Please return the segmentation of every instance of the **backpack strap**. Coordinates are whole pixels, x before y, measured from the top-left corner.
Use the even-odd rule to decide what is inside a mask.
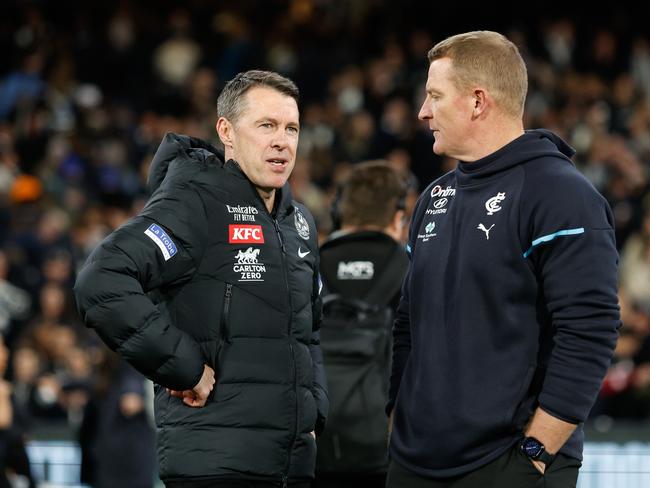
[[[407,261],[408,259],[402,245],[396,242],[393,250],[385,261],[386,265],[374,285],[367,293],[364,300],[370,303],[375,303],[387,305],[399,290],[401,287],[406,271],[408,265]]]

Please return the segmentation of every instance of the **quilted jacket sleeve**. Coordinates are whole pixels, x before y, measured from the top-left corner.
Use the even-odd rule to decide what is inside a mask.
[[[132,219],[108,236],[91,254],[78,276],[74,290],[80,315],[87,326],[94,329],[104,342],[144,375],[160,385],[178,390],[189,389],[196,385],[201,377],[204,362],[198,345],[192,337],[175,326],[173,322],[152,299],[151,291],[167,290],[171,287],[180,285],[191,277],[200,262],[207,237],[207,215],[200,194],[187,183],[169,192],[163,192],[153,197],[140,215]]]

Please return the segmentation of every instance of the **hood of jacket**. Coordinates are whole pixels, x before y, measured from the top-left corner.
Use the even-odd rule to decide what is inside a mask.
[[[179,161],[179,164],[204,164],[209,159],[216,158],[222,165],[224,161],[223,152],[210,144],[200,139],[184,135],[168,132],[165,135],[154,156],[151,164],[149,170],[147,182],[147,189],[151,194],[159,187],[166,176],[169,170],[170,163],[175,160]]]

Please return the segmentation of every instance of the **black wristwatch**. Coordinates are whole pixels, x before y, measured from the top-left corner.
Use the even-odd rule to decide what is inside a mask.
[[[521,451],[530,459],[542,462],[547,468],[552,463],[556,456],[547,452],[544,445],[537,439],[533,437],[524,437],[520,444]]]

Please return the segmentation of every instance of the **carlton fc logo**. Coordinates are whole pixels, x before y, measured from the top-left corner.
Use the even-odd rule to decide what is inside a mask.
[[[487,215],[492,215],[497,212],[503,208],[499,205],[506,197],[505,192],[498,192],[497,195],[487,200],[485,204],[485,207],[487,211]]]
[[[307,221],[300,211],[296,210],[294,218],[295,226],[299,236],[306,240],[308,240],[310,236],[310,232],[309,225]]]

